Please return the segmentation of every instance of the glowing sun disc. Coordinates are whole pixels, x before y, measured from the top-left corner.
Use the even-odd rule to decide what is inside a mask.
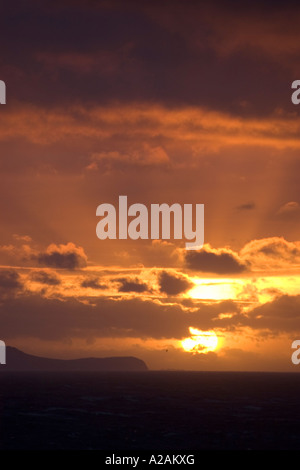
[[[185,339],[180,342],[184,350],[188,352],[192,352],[193,354],[200,353],[205,353],[213,351],[217,348],[218,342],[218,338],[214,331],[202,331],[192,327],[189,328],[191,337]]]

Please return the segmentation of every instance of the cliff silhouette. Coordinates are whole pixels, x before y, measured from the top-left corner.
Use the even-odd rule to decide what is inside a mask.
[[[28,354],[14,347],[8,346],[6,348],[6,364],[0,365],[0,372],[3,371],[144,371],[149,369],[143,360],[133,357],[116,357],[96,358],[92,357],[76,359],[67,359],[69,360],[47,358]]]

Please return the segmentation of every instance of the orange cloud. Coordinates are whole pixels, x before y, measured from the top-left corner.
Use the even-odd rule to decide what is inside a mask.
[[[158,135],[163,139],[193,144],[195,148],[215,151],[224,146],[233,146],[240,145],[270,147],[281,149],[287,148],[296,149],[300,147],[299,135],[300,129],[300,119],[294,114],[282,113],[265,118],[241,118],[228,113],[215,111],[200,107],[169,108],[145,103],[145,104],[127,106],[127,105],[87,108],[80,106],[63,109],[56,109],[48,110],[30,106],[15,108],[0,116],[0,140],[4,141],[13,139],[22,138],[35,144],[46,145],[72,138],[72,141],[80,139],[104,139],[111,138],[115,135],[133,138],[144,145],[144,154],[148,152],[150,161],[157,162],[168,161],[166,150],[159,146],[149,146],[146,141]],[[119,159],[119,150],[111,148],[107,154],[100,153],[90,155],[90,163],[105,158]],[[138,153],[134,152],[130,157],[134,161],[140,159]]]
[[[240,255],[242,259],[251,264],[252,270],[261,269],[267,271],[276,270],[286,270],[290,271],[291,267],[300,268],[300,241],[289,242],[282,237],[271,237],[262,239],[254,240],[246,244],[240,252]]]
[[[294,201],[290,201],[280,207],[277,213],[279,215],[281,215],[287,217],[293,217],[300,214],[300,205],[298,202]]]
[[[180,294],[185,292],[190,289],[195,285],[190,281],[188,277],[182,275],[182,274],[175,272],[171,272],[163,271],[159,274],[158,279],[160,292],[172,296]]]
[[[86,266],[87,262],[87,257],[82,247],[79,247],[72,243],[71,242],[65,245],[62,244],[58,245],[53,244],[49,245],[45,252],[41,252],[33,257],[38,261],[39,264],[54,268],[62,269],[66,269],[73,270],[77,268]]]
[[[131,164],[137,166],[150,166],[166,165],[170,163],[169,157],[164,149],[160,146],[152,147],[144,142],[139,145],[135,145],[130,153],[122,153],[118,151],[112,151],[96,153],[92,154],[91,161],[87,167],[88,170],[97,170],[103,167],[109,169],[117,164],[118,167]]]
[[[199,272],[221,274],[239,274],[247,271],[248,267],[246,263],[242,261],[236,253],[229,249],[214,249],[206,244],[200,251],[188,251],[185,256],[185,260],[187,268]]]

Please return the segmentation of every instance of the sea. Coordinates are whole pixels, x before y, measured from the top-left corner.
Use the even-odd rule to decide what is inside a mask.
[[[0,374],[0,450],[100,450],[112,455],[141,451],[167,451],[172,453],[231,450],[300,450],[300,373],[154,371],[135,372],[6,372]]]

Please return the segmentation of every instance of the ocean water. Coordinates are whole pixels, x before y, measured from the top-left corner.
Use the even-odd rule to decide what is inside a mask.
[[[204,372],[148,371],[144,372],[86,373],[77,372],[45,373],[0,373],[0,449],[51,450],[106,450],[110,451],[145,450],[193,451],[208,450],[259,450],[300,449],[300,373]]]

